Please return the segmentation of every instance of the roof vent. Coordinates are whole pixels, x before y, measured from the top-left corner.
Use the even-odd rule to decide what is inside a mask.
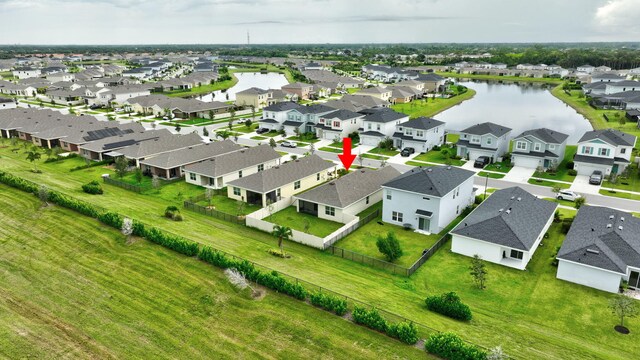
[[[428,168],[427,170],[428,172],[432,172],[432,168]]]
[[[510,214],[511,213],[511,209],[507,209],[505,212],[506,214]]]
[[[513,196],[509,199],[514,200],[515,198],[515,196]]]
[[[588,248],[587,247],[586,252],[593,254],[598,254],[600,253],[599,250],[595,249],[592,249]]]
[[[612,228],[612,224],[608,224],[607,223],[606,228]]]
[[[623,226],[621,225],[617,228],[621,231],[623,230]]]
[[[522,199],[523,198],[519,197],[518,196],[517,201],[521,201]]]
[[[501,208],[500,207],[499,212],[501,212],[505,209]]]
[[[620,220],[622,222],[624,222],[625,218],[623,217],[621,217]]]
[[[610,219],[614,219],[614,215],[610,215],[609,218]]]

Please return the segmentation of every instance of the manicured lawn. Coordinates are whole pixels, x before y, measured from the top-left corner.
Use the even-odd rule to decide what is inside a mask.
[[[249,127],[247,127],[247,126],[243,124],[239,126],[237,126],[233,128],[234,130],[235,131],[243,133],[250,133],[256,131],[259,125],[260,124],[254,123]]]
[[[249,139],[258,140],[265,140],[268,138],[261,136],[253,136]]]
[[[568,169],[567,165],[569,162],[573,162],[573,158],[577,150],[577,146],[573,145],[568,145],[565,151],[565,155],[563,160],[558,166],[555,173],[551,172],[535,172],[533,176],[536,177],[554,180],[558,180],[562,181],[573,182],[576,177],[568,174],[569,169]]]
[[[353,94],[358,92],[358,91],[362,89],[358,88],[347,88],[346,90],[349,94]]]
[[[340,149],[332,147],[322,147],[319,149],[318,150],[327,152],[338,153],[342,153],[342,149]]]
[[[246,215],[256,211],[260,209],[259,206],[246,203],[232,199],[231,199],[226,196],[226,189],[223,189],[220,193],[213,196],[210,203],[213,208],[213,209],[232,215]],[[208,207],[209,203],[207,200],[203,200],[197,203],[202,206]]]
[[[469,79],[495,80],[500,81],[507,81],[530,82],[541,82],[545,83],[558,84],[563,82],[563,79],[549,78],[536,78],[530,77],[508,76],[486,75],[462,74],[455,73],[451,72],[438,72],[437,74],[445,77],[449,77]]]
[[[92,359],[125,358],[179,358],[317,358],[318,354],[334,359],[419,358],[424,356],[424,351],[406,345],[292,298],[268,290],[261,299],[253,300],[247,292],[234,289],[220,270],[195,259],[183,256],[142,239],[134,238],[129,242],[117,231],[71,211],[53,206],[42,208],[35,197],[0,184],[0,208],[13,210],[0,212],[2,247],[0,257],[3,273],[0,283],[0,312],[1,316],[0,341],[3,357],[15,359],[28,358],[48,359],[59,358]]]
[[[397,104],[391,105],[391,108],[399,112],[407,114],[412,118],[424,116],[425,117],[431,117],[447,109],[473,97],[475,93],[474,89],[469,89],[464,94],[446,99],[442,98],[432,98],[415,100],[409,103]]]
[[[528,181],[529,184],[551,187],[558,186],[563,189],[569,189],[571,185],[569,184],[550,181],[539,179],[530,178]]]
[[[464,164],[463,160],[453,158],[456,154],[455,148],[448,148],[444,147],[440,150],[432,150],[426,153],[416,156],[413,160],[442,164],[446,164],[448,159],[451,165],[460,166]],[[449,158],[447,158],[442,152],[445,148],[449,154]]]
[[[640,174],[637,167],[633,166],[628,166],[628,173],[626,177],[618,176],[616,183],[611,183],[610,181],[606,180],[603,182],[602,187],[629,191],[640,192]]]
[[[561,200],[554,198],[544,198],[544,200],[549,200],[547,201],[555,202],[561,205],[569,207],[575,207],[575,203],[571,201],[565,200]]]
[[[450,133],[446,135],[446,142],[453,143],[451,144],[455,144],[459,141],[460,135],[458,134],[452,134]]]
[[[636,194],[621,192],[617,192],[614,190],[606,190],[602,189],[598,192],[602,195],[621,198],[633,200],[640,200],[640,194]]]
[[[264,220],[275,224],[288,227],[300,231],[304,232],[305,228],[305,220],[310,223],[309,234],[311,234],[322,238],[334,232],[344,225],[344,224],[323,219],[317,217],[306,213],[298,213],[295,206],[290,206],[265,218]]]
[[[292,136],[287,138],[287,140],[295,141],[296,142],[315,143],[319,142],[321,140],[311,135],[302,135],[300,136]]]
[[[376,147],[366,153],[370,154],[379,155],[394,156],[400,153],[400,151],[396,150],[383,149]]]
[[[270,137],[276,137],[282,135],[282,134],[276,131],[269,131],[269,132],[261,134],[261,136]]]
[[[0,149],[0,169],[45,185],[51,188],[174,233],[181,234],[194,241],[209,245],[332,290],[398,314],[441,331],[455,331],[464,339],[488,347],[501,344],[507,353],[522,359],[630,359],[640,352],[640,342],[632,341],[640,329],[640,318],[630,318],[627,324],[632,335],[622,336],[612,329],[617,320],[607,307],[611,294],[555,279],[556,268],[550,265],[555,250],[562,240],[562,236],[555,234],[538,249],[529,265],[528,271],[521,271],[489,264],[488,288],[482,291],[476,289],[469,274],[470,258],[450,253],[448,245],[439,250],[431,259],[409,278],[400,277],[292,242],[286,242],[285,249],[293,257],[285,260],[269,255],[266,250],[276,247],[277,241],[273,236],[246,227],[192,212],[182,212],[186,219],[181,222],[170,221],[160,216],[167,205],[181,206],[182,202],[165,195],[166,186],[156,195],[139,195],[116,187],[105,185],[105,194],[98,196],[85,194],[79,189],[82,184],[99,178],[104,169],[94,168],[71,173],[57,168],[57,164],[37,164],[44,169],[44,174],[34,174],[30,170],[33,166],[24,159],[25,154],[13,154],[8,148]],[[473,310],[474,319],[468,324],[449,319],[424,309],[424,298],[431,294],[438,294],[454,290]],[[1,232],[20,227],[5,226],[0,228],[1,239],[8,238]],[[106,321],[100,323],[101,334],[108,329],[103,329]],[[32,237],[47,243],[47,238]],[[162,268],[162,274],[167,273],[168,265]],[[551,231],[557,231],[558,226],[554,225]],[[145,347],[144,357],[150,353]],[[141,347],[145,342],[136,341]]]
[[[504,173],[508,173],[511,169],[512,168],[512,164],[511,163],[506,161],[501,161],[503,162],[496,162],[492,164],[490,164],[484,167],[484,170],[500,172]]]
[[[487,177],[494,179],[500,179],[504,178],[505,174],[499,173],[494,173],[482,171],[481,171],[477,173],[477,176],[483,177]]]
[[[378,160],[386,160],[390,157],[385,156],[369,154],[370,153],[365,153],[360,155],[364,158],[366,158]]]
[[[334,142],[327,146],[338,148],[341,149],[343,148],[343,144],[341,140],[340,142]],[[352,149],[358,146],[360,144],[357,142],[353,142],[352,140],[351,147]]]

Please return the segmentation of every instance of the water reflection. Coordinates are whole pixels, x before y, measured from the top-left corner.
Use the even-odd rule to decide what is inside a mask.
[[[245,73],[237,73],[233,74],[238,78],[238,83],[224,92],[220,91],[216,91],[212,94],[203,95],[202,97],[198,97],[198,99],[206,102],[217,101],[234,101],[236,93],[252,87],[256,87],[264,89],[279,89],[284,85],[288,84],[288,82],[283,74],[271,72],[269,73],[260,73],[249,72]]]

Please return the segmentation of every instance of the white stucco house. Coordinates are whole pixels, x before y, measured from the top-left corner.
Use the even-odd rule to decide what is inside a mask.
[[[545,128],[540,128],[526,131],[513,139],[512,155],[511,161],[514,166],[518,166],[536,169],[541,168],[546,169],[556,167],[561,163],[564,157],[568,135],[552,130]]]
[[[408,121],[410,116],[397,112],[389,108],[370,108],[359,112],[365,115],[362,121],[362,130],[360,133],[360,142],[362,145],[377,146],[380,142],[386,138],[391,138],[396,131],[397,126]]]
[[[486,156],[490,157],[492,162],[503,156],[509,150],[509,139],[512,129],[504,126],[489,122],[478,124],[465,129],[460,132],[460,138],[457,144],[457,155],[463,158],[466,158],[471,161],[475,161],[479,156]]]
[[[524,270],[552,223],[554,218],[554,214],[558,204],[538,198],[519,187],[512,187],[496,191],[475,209],[451,231],[452,241],[452,252],[471,257],[479,255],[483,260],[517,269]]]
[[[636,142],[637,137],[612,129],[590,131],[584,134],[578,143],[577,152],[574,158],[574,169],[581,175],[590,175],[596,170],[602,171],[603,175],[616,174],[621,173],[630,163],[632,150]]]
[[[316,136],[320,139],[335,141],[342,141],[342,138],[346,137],[350,134],[359,130],[362,126],[362,120],[365,115],[348,110],[341,109],[322,115],[319,120],[318,124],[315,125]]]
[[[640,290],[640,219],[635,217],[630,213],[604,207],[582,206],[579,210],[557,256],[558,262],[557,278],[563,280],[613,293],[617,293],[622,280],[627,281],[630,289]]]
[[[435,146],[442,146],[445,141],[445,123],[431,118],[419,117],[400,124],[396,126],[396,131],[392,136],[395,147],[400,149],[408,147],[414,148],[416,152],[425,153],[432,149]]]
[[[453,221],[461,212],[465,208],[473,203],[475,195],[473,184],[474,172],[451,166],[417,167],[382,185],[384,191],[382,221],[401,226],[407,224],[418,231],[429,233],[438,233]]]

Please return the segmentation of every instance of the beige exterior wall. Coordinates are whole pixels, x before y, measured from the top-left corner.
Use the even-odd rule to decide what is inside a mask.
[[[214,186],[209,185],[209,181],[210,177],[202,175],[195,173],[195,179],[191,179],[191,172],[185,170],[185,178],[186,182],[192,184],[209,188],[218,189],[225,187],[228,182],[235,180],[239,178],[239,171],[242,171],[243,177],[249,176],[258,172],[258,165],[253,166],[249,167],[236,171],[217,177]],[[274,159],[274,160],[263,163],[264,167],[264,171],[279,164],[279,159]]]
[[[253,105],[257,109],[261,109],[268,105],[268,94],[255,95],[249,94],[236,94],[235,105],[240,106],[249,106]]]

